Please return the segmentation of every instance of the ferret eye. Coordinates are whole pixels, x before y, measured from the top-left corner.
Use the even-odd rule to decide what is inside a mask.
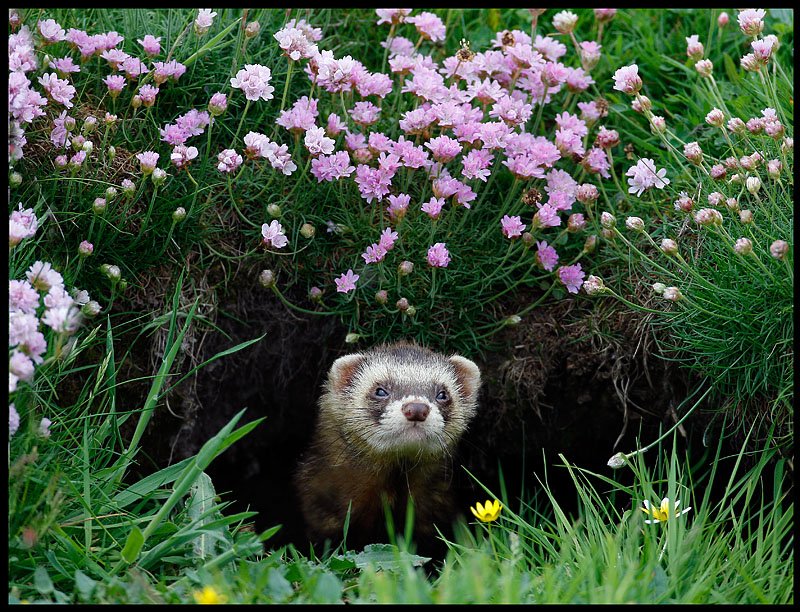
[[[380,398],[385,398],[389,396],[389,393],[384,389],[380,387],[378,387],[374,392],[375,397]]]
[[[436,396],[436,400],[439,401],[443,402],[448,400],[448,395],[446,391],[445,390],[441,390]]]

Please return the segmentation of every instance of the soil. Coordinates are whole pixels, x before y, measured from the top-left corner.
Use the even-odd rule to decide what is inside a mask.
[[[575,491],[558,455],[591,471],[611,475],[606,462],[616,452],[636,449],[638,436],[647,443],[657,437],[660,429],[674,424],[676,402],[686,395],[686,380],[666,362],[651,357],[646,322],[638,315],[616,308],[611,301],[578,302],[568,298],[537,309],[516,326],[505,329],[497,344],[508,348],[475,358],[483,374],[479,413],[461,443],[457,461],[492,491],[500,492],[501,479],[509,500],[538,487],[537,479],[545,478],[565,511],[575,508]],[[227,287],[225,302],[205,299],[205,314],[226,313],[213,321],[220,332],[199,325],[188,334],[179,366],[183,371],[238,343],[264,335],[258,343],[209,364],[193,379],[171,390],[167,406],[157,408],[142,443],[143,451],[135,478],[193,454],[243,408],[247,408],[242,423],[265,416],[265,421],[214,461],[208,471],[221,498],[232,503],[229,511],[256,510],[255,527],[260,530],[280,524],[284,527],[268,542],[271,547],[292,543],[303,551],[309,550],[291,481],[298,461],[308,444],[316,415],[316,402],[329,367],[335,358],[360,347],[344,343],[347,330],[331,317],[297,316],[255,281],[260,270],[239,270],[237,285]],[[130,355],[151,354],[151,362],[136,365],[123,378],[153,374],[164,350],[163,334],[156,334]],[[463,470],[457,470],[455,491],[464,510],[487,495]],[[146,396],[147,381],[124,387],[131,400]],[[289,292],[286,298],[306,307],[306,297]],[[523,304],[534,296],[519,296]]]

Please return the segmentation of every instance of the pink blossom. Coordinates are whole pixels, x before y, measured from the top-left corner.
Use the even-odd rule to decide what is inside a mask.
[[[569,91],[575,93],[583,92],[591,85],[595,83],[594,79],[590,75],[586,74],[582,68],[573,68],[567,67],[567,75],[565,81],[566,86]]]
[[[121,70],[124,71],[129,79],[136,79],[140,76],[149,72],[142,60],[136,57],[127,56],[121,65]]]
[[[633,64],[618,69],[615,73],[613,77],[615,81],[614,89],[629,94],[635,94],[641,89],[642,81],[638,74],[638,65]]]
[[[49,73],[39,77],[39,82],[45,90],[50,98],[68,108],[72,108],[73,104],[71,100],[75,96],[76,90],[67,80],[59,78],[56,73]]]
[[[354,172],[355,167],[350,164],[350,159],[349,154],[345,151],[340,151],[328,156],[324,155],[311,160],[311,173],[317,178],[318,182],[327,181],[331,181],[349,177]]]
[[[596,41],[582,41],[580,44],[580,53],[581,63],[585,71],[589,71],[597,65],[601,56],[601,50],[602,46]]]
[[[399,236],[398,232],[393,231],[389,226],[382,231],[379,241],[380,246],[389,252],[393,248],[395,243]]]
[[[514,238],[520,236],[527,226],[521,222],[520,216],[514,216],[504,215],[500,222],[501,224],[502,233],[508,238]]]
[[[544,37],[537,35],[535,40],[533,43],[533,47],[547,59],[551,62],[554,62],[564,55],[566,54],[566,46],[562,43],[548,36]]]
[[[198,14],[194,22],[195,31],[198,35],[202,35],[206,33],[213,23],[213,19],[218,14],[210,9],[198,9]]]
[[[610,178],[609,170],[610,168],[610,164],[607,156],[604,150],[599,148],[594,147],[588,151],[581,163],[589,173],[599,174],[604,178]]]
[[[334,136],[338,135],[342,131],[347,129],[347,124],[341,120],[341,119],[338,115],[334,113],[330,113],[327,120],[327,126],[326,131],[329,136]]]
[[[267,142],[262,149],[262,156],[266,158],[270,163],[272,168],[280,171],[287,176],[291,175],[297,168],[290,155],[286,144],[279,145],[273,142]]]
[[[763,31],[764,23],[764,18],[767,12],[763,9],[745,9],[740,11],[737,19],[741,30],[743,34],[753,37],[758,35]]]
[[[385,258],[387,251],[382,245],[378,244],[372,244],[366,248],[366,251],[361,255],[364,259],[366,264],[372,263],[376,263],[381,261]]]
[[[370,73],[356,83],[357,92],[363,97],[370,95],[375,95],[382,99],[386,97],[393,89],[393,83],[390,77],[382,73]]]
[[[428,249],[427,258],[428,263],[433,267],[447,267],[451,260],[450,255],[445,243],[438,242],[434,244]]]
[[[145,84],[140,87],[138,94],[140,97],[144,106],[147,107],[152,107],[155,101],[156,96],[160,89],[149,84]]]
[[[291,109],[287,110],[281,112],[276,124],[287,129],[291,132],[298,133],[309,130],[315,127],[315,122],[318,115],[317,107],[318,101],[315,99],[310,99],[306,96],[303,96],[294,103]]]
[[[288,244],[288,240],[281,225],[277,220],[273,220],[270,224],[262,223],[262,234],[264,243],[278,249],[282,248]]]
[[[140,161],[140,169],[143,174],[148,175],[152,173],[156,166],[159,158],[159,154],[152,151],[146,151],[136,154],[136,158]]]
[[[192,146],[188,147],[181,144],[174,147],[170,157],[173,164],[178,168],[182,168],[190,163],[189,162],[197,157],[198,153],[198,149]]]
[[[588,126],[592,125],[605,115],[601,111],[594,100],[590,102],[578,102],[577,106],[581,111],[580,117]]]
[[[100,57],[108,62],[110,68],[115,71],[119,69],[122,64],[131,56],[120,49],[113,48],[103,51]]]
[[[381,132],[373,132],[369,134],[368,141],[368,147],[374,154],[394,152],[392,150],[395,143],[391,139]],[[398,161],[399,159],[399,153],[398,155]]]
[[[185,65],[173,59],[168,62],[163,62],[159,61],[153,62],[153,79],[156,84],[162,84],[171,78],[175,83],[185,73],[186,69]]]
[[[309,152],[313,156],[317,156],[321,154],[328,155],[333,153],[335,142],[334,140],[325,136],[325,130],[321,127],[314,127],[306,131],[304,143]]]
[[[249,131],[245,136],[243,140],[245,147],[244,152],[248,159],[253,159],[259,157],[264,157],[263,150],[271,143],[270,139],[263,134],[257,132]]]
[[[578,293],[579,290],[584,280],[585,274],[582,270],[580,263],[567,266],[560,266],[557,271],[558,278],[566,287],[569,293]]]
[[[274,87],[269,84],[271,76],[271,72],[269,68],[258,64],[246,64],[245,67],[237,72],[236,76],[230,79],[231,87],[243,90],[247,100],[255,101],[260,99],[267,101],[273,98]]]
[[[137,42],[142,46],[144,51],[147,55],[154,56],[158,55],[161,51],[160,42],[161,38],[153,36],[149,34],[145,35],[143,39],[138,39]]]
[[[463,174],[465,178],[472,179],[478,179],[486,183],[490,173],[490,167],[493,160],[493,156],[490,151],[481,149],[473,149],[466,155],[462,159]]]
[[[356,289],[356,283],[360,277],[359,275],[353,273],[352,269],[348,269],[347,273],[344,273],[338,278],[334,280],[338,292],[343,293],[347,293]]]
[[[396,56],[411,56],[415,53],[414,44],[412,41],[402,36],[395,36],[380,43],[382,47],[389,49],[389,57],[393,58]]]
[[[409,134],[420,134],[428,128],[435,119],[430,112],[430,108],[422,107],[405,112],[399,122],[400,129]]]
[[[380,200],[384,197],[389,194],[389,188],[391,184],[391,179],[386,176],[385,172],[379,169],[374,169],[362,164],[356,167],[355,181],[359,189],[361,196],[370,204],[374,198]]]
[[[367,126],[371,125],[378,120],[380,112],[380,108],[367,101],[360,102],[356,102],[353,109],[351,109],[350,114],[356,124]]]
[[[120,75],[108,75],[103,81],[107,86],[109,93],[112,97],[117,97],[121,91],[124,86],[126,85],[126,81],[124,77]]]
[[[317,54],[318,50],[317,45],[310,41],[307,37],[304,31],[297,28],[287,27],[280,30],[274,34],[274,38],[279,42],[279,46],[283,50],[285,55],[294,61],[306,58],[310,58]]]
[[[17,376],[19,380],[30,381],[33,379],[34,369],[34,364],[30,357],[19,351],[13,351],[9,360],[9,372]]]
[[[534,215],[532,223],[532,228],[536,229],[537,228],[556,227],[561,224],[561,220],[556,209],[549,204],[543,204]]]
[[[227,97],[225,93],[219,92],[214,93],[209,101],[208,110],[213,116],[218,116],[225,112],[227,108]]]
[[[40,291],[48,291],[53,287],[58,287],[63,288],[64,284],[63,278],[61,274],[52,268],[51,264],[47,262],[37,261],[26,271],[26,278],[34,288]]]
[[[227,173],[233,172],[242,164],[243,160],[242,156],[232,149],[226,149],[218,154],[218,159],[219,163],[217,168],[220,172]]]
[[[39,32],[46,43],[56,43],[65,39],[65,31],[54,19],[48,19],[43,21],[38,21],[38,28]]]
[[[399,220],[404,216],[410,202],[410,195],[400,193],[397,195],[388,195],[389,205],[386,210],[392,220]]]
[[[74,64],[72,57],[68,56],[55,59],[49,63],[49,67],[55,70],[62,78],[67,76],[68,74],[80,72],[80,67]]]
[[[442,198],[432,197],[429,201],[422,204],[421,209],[424,212],[432,219],[438,219],[441,213],[442,208],[446,201]]]
[[[703,44],[699,40],[699,36],[695,34],[685,38],[687,45],[687,56],[692,59],[697,60],[702,59],[704,52],[704,48]]]
[[[286,24],[285,28],[295,28],[303,32],[307,39],[312,42],[318,42],[322,37],[322,29],[311,26],[305,19],[299,19],[291,18]]]
[[[40,303],[40,298],[39,294],[27,280],[9,280],[9,312],[20,311],[26,313],[34,314]]]
[[[523,100],[519,100],[507,95],[502,95],[492,107],[489,113],[490,116],[500,119],[509,125],[514,126],[526,123],[530,117],[532,112],[532,108],[530,104],[526,104]]]
[[[559,257],[557,252],[554,247],[548,245],[547,241],[537,241],[536,261],[547,271],[552,271],[555,266],[558,262]]]
[[[443,41],[445,38],[445,25],[441,19],[435,14],[428,12],[422,12],[416,15],[405,19],[406,22],[414,24],[421,37],[425,39],[434,42]]]
[[[434,159],[443,163],[447,163],[453,159],[461,152],[462,146],[459,142],[446,136],[440,136],[429,141],[424,145],[431,150]]]
[[[666,169],[657,170],[655,164],[652,159],[644,158],[638,161],[636,165],[631,167],[625,174],[629,177],[628,182],[629,186],[628,193],[635,193],[638,197],[646,190],[652,187],[662,189],[671,182],[666,176]]]
[[[432,69],[419,66],[413,72],[412,77],[405,80],[400,93],[411,93],[425,101],[434,102],[439,102],[445,99],[448,92],[447,88],[444,84],[444,80],[441,74]]]
[[[402,23],[406,17],[410,14],[413,9],[404,8],[406,9],[399,8],[401,9],[376,9],[376,13],[379,18],[376,25],[387,24],[395,24]]]

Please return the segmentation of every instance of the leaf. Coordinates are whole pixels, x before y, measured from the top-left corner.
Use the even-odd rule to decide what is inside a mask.
[[[649,591],[652,595],[653,603],[660,603],[663,598],[666,594],[668,590],[668,581],[667,576],[664,570],[660,565],[656,565],[649,586]]]
[[[358,569],[362,569],[370,565],[378,570],[399,570],[410,562],[413,567],[420,567],[432,559],[431,558],[423,557],[399,550],[396,546],[389,544],[371,544],[366,546],[363,551],[356,553],[352,551],[347,552],[344,557],[353,561]]]
[[[142,532],[139,527],[134,525],[128,537],[125,545],[121,553],[122,558],[129,564],[134,562],[139,555],[143,546],[145,540]]]
[[[258,538],[260,542],[265,542],[278,532],[282,527],[281,523],[266,530],[261,534],[260,534]]]
[[[214,505],[215,491],[211,478],[205,472],[201,472],[191,488],[187,506],[189,521],[193,523],[197,521],[197,528],[201,529],[216,517],[210,511]],[[211,538],[208,533],[203,532],[192,541],[193,554],[202,559],[213,555],[215,551],[215,538]]]
[[[724,68],[727,76],[729,80],[733,83],[739,82],[739,75],[735,65],[732,58],[726,53],[723,57]]]
[[[318,576],[313,589],[312,596],[314,603],[336,603],[341,601],[343,586],[342,582],[330,572],[324,572]]]
[[[273,567],[269,569],[269,574],[267,584],[267,593],[274,602],[282,602],[289,598],[294,592],[290,582],[286,579],[278,568]]]
[[[75,570],[75,587],[81,601],[89,601],[94,590],[98,582],[89,577],[80,570]]]
[[[44,595],[52,593],[54,590],[54,585],[45,568],[39,565],[34,572],[34,587],[40,594]]]

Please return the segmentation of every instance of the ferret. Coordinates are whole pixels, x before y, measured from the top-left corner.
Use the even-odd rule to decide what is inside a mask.
[[[385,505],[391,510],[395,529],[402,534],[408,500],[414,500],[414,539],[421,553],[439,546],[435,541],[437,525],[447,531],[455,514],[450,493],[452,477],[452,457],[457,443],[475,414],[477,395],[481,380],[480,369],[470,360],[458,355],[447,357],[417,345],[401,342],[338,358],[330,369],[319,404],[318,419],[309,449],[296,474],[296,485],[308,537],[314,543],[341,542],[346,514],[350,508],[347,547],[358,550],[368,543],[387,542]]]

